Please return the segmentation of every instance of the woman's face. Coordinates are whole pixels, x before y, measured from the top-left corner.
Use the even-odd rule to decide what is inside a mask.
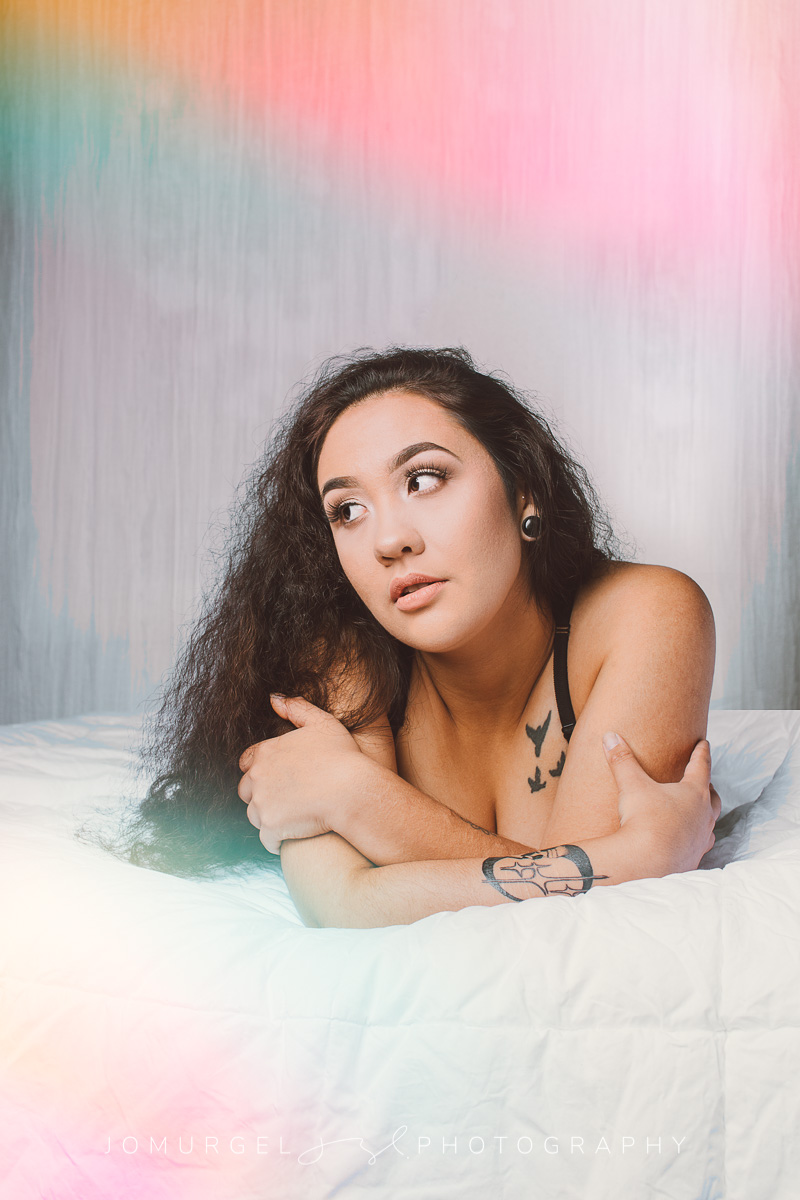
[[[324,440],[318,466],[318,484],[342,568],[358,595],[382,626],[401,641],[425,652],[445,652],[463,646],[497,619],[511,621],[530,596],[523,567],[520,522],[525,497],[520,496],[514,513],[496,467],[486,449],[444,408],[417,393],[395,391],[375,394],[345,410],[335,421]],[[415,574],[436,581],[423,587]],[[414,590],[398,594],[408,584]]]

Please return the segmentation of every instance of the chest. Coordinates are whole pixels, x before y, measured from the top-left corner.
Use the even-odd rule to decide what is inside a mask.
[[[435,713],[410,712],[407,724],[397,742],[398,772],[411,784],[484,829],[530,845],[539,846],[552,811],[569,745],[563,735],[551,678],[548,685],[538,688],[521,720],[500,742],[482,738],[479,730],[468,736],[456,732],[449,721],[438,719]]]

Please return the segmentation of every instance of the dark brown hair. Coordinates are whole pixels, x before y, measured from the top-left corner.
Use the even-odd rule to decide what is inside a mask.
[[[387,712],[395,734],[404,720],[413,650],[395,639],[373,617],[343,574],[317,488],[316,471],[322,444],[335,419],[348,408],[377,392],[418,393],[438,403],[456,418],[492,455],[513,509],[518,487],[527,491],[541,516],[541,535],[525,547],[532,596],[544,612],[552,611],[617,555],[617,543],[585,473],[530,404],[498,375],[479,372],[466,350],[393,347],[380,353],[366,350],[328,360],[271,437],[264,454],[241,491],[216,586],[210,591],[161,697],[160,707],[147,719],[140,768],[150,781],[147,793],[117,840],[95,839],[127,861],[180,875],[200,876],[239,864],[269,865],[270,859],[238,796],[239,756],[248,745],[291,729],[270,707],[270,692],[302,696],[325,708],[333,671],[356,667],[366,684],[353,710],[340,715],[348,729],[357,729]]]

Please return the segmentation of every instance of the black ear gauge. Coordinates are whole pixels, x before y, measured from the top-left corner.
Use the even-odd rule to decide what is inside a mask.
[[[528,540],[534,540],[540,536],[542,525],[541,519],[538,515],[532,514],[524,519],[521,526],[523,534]]]

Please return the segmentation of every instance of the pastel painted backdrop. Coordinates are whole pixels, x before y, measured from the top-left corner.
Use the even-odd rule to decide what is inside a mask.
[[[223,539],[225,509],[295,384],[330,353],[386,343],[461,344],[535,394],[587,466],[640,560],[672,565],[695,577],[711,598],[719,627],[715,707],[800,707],[800,450],[800,5],[784,0],[7,0],[2,7],[0,189],[0,341],[2,556],[0,575],[0,721],[140,708],[169,666],[207,578],[207,551]]]

